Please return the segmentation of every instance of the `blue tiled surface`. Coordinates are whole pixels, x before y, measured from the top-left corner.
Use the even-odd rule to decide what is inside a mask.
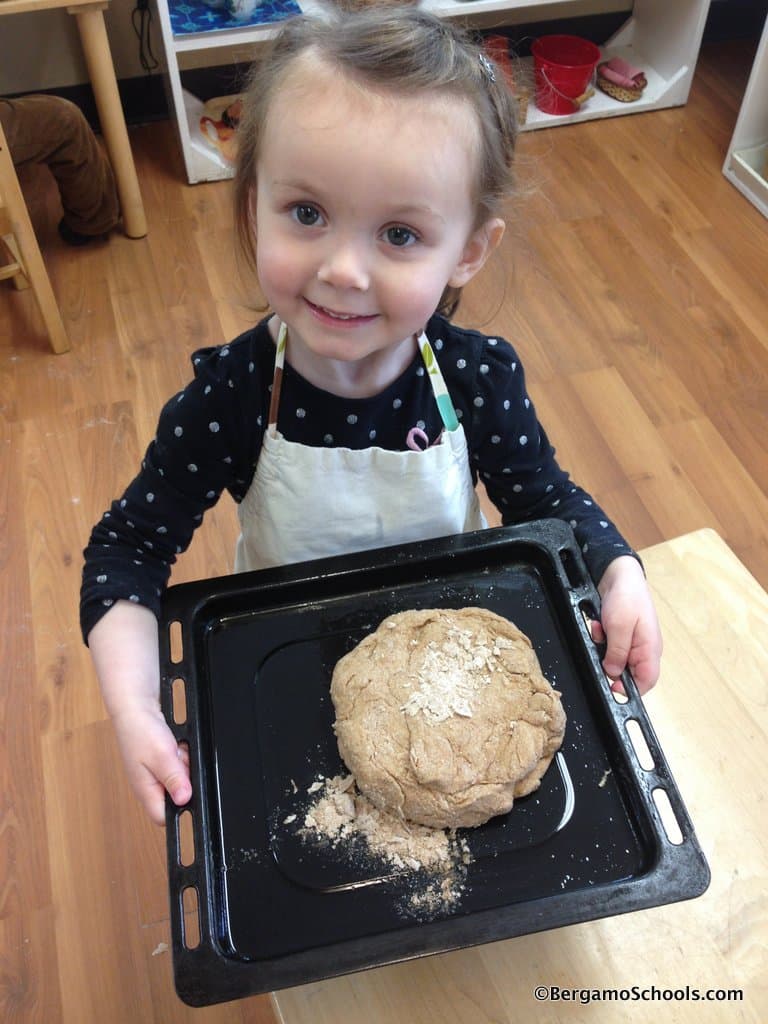
[[[237,19],[232,17],[226,9],[214,9],[200,0],[168,0],[168,4],[172,30],[175,35],[236,29],[250,25],[272,23],[300,13],[300,7],[292,0],[262,0],[248,19]]]

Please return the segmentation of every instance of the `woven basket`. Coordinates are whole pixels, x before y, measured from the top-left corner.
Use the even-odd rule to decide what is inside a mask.
[[[645,87],[645,83],[634,88],[620,86],[604,77],[600,74],[600,67],[598,64],[596,79],[596,83],[599,89],[608,95],[620,102],[627,103],[636,101],[642,97]]]

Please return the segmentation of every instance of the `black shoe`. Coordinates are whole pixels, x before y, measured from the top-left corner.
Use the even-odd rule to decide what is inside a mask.
[[[83,234],[74,230],[62,219],[58,225],[59,234],[66,244],[75,247],[83,246],[97,242],[104,242],[108,240],[109,232],[93,235]]]

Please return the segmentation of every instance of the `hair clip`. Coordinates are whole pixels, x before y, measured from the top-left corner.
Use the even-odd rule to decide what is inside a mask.
[[[495,83],[496,77],[494,68],[491,62],[485,54],[481,53],[479,56],[479,61],[485,75],[491,83]]]

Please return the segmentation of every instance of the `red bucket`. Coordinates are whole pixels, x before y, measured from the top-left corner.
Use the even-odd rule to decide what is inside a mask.
[[[551,35],[537,38],[531,46],[534,59],[535,97],[536,106],[545,113],[557,115],[571,114],[577,111],[585,100],[592,94],[591,81],[601,55],[599,47],[590,41],[572,35]]]

